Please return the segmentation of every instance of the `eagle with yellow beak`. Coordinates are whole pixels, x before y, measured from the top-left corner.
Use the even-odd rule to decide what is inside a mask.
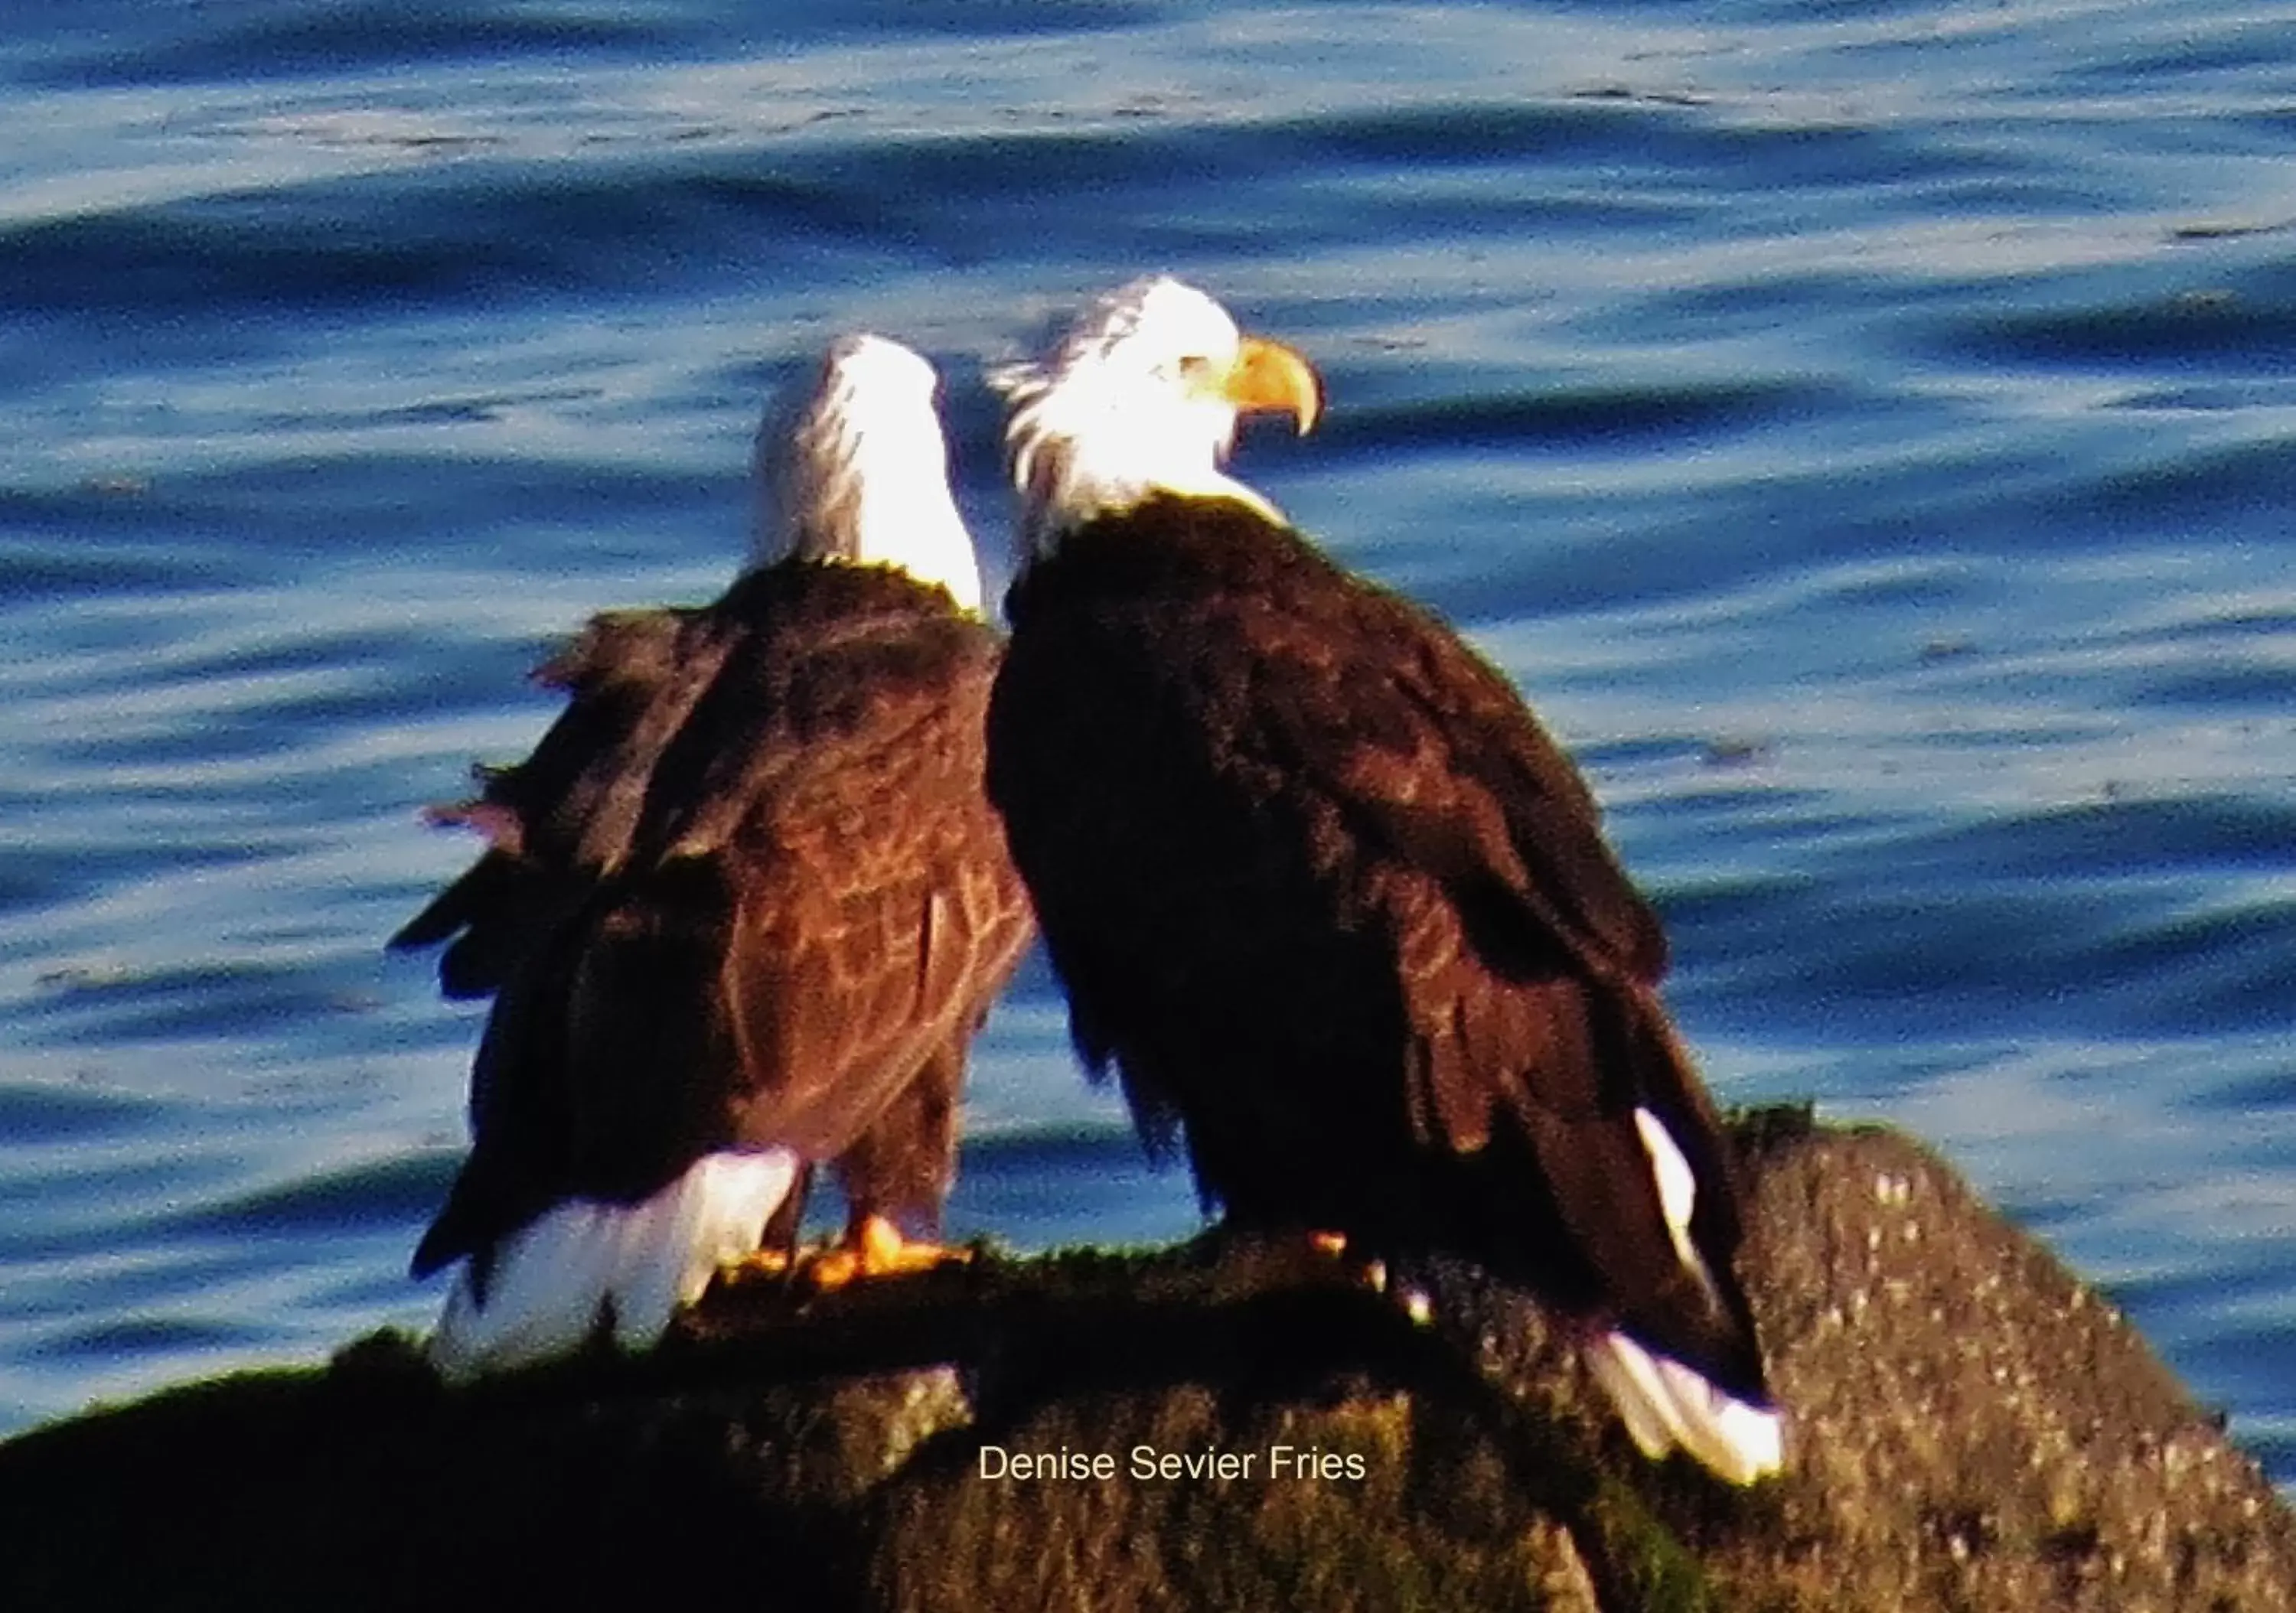
[[[1009,648],[989,707],[988,784],[1069,999],[1075,1044],[1096,1076],[1113,1067],[1151,1146],[1183,1138],[1201,1195],[1242,1227],[1338,1234],[1365,1257],[1448,1253],[1530,1290],[1570,1324],[1639,1447],[1653,1457],[1678,1445],[1727,1480],[1748,1483],[1782,1465],[1782,1437],[1747,1301],[1733,1268],[1742,1219],[1726,1138],[1656,991],[1668,958],[1661,926],[1609,849],[1590,790],[1506,678],[1427,610],[1337,566],[1222,464],[1242,413],[1284,411],[1306,430],[1322,408],[1315,372],[1289,348],[1242,334],[1219,303],[1176,279],[1132,282],[1090,306],[1046,356],[993,377],[1010,405],[1005,443],[1021,508]]]

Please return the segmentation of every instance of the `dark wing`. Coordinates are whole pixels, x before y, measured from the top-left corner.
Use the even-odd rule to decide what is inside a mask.
[[[636,831],[655,767],[741,635],[742,619],[721,604],[696,611],[668,609],[603,613],[533,675],[537,684],[566,692],[570,703],[523,763],[480,770],[478,798],[431,810],[433,823],[477,828],[490,844],[476,863],[390,939],[395,951],[448,943],[439,962],[440,987],[448,998],[496,997],[473,1067],[468,1110],[474,1137],[486,1140],[466,1163],[447,1205],[414,1255],[419,1277],[547,1208],[571,1167],[572,1092],[550,1074],[567,1059],[569,1028],[563,1012],[578,956],[568,944],[603,881],[619,871]]]
[[[1273,601],[1238,602],[1236,624],[1257,665],[1250,727],[1239,742],[1287,770],[1296,787],[1327,803],[1365,851],[1409,867],[1444,888],[1482,950],[1522,970],[1549,970],[1563,959],[1591,977],[1657,982],[1666,969],[1666,942],[1657,918],[1627,878],[1603,836],[1597,805],[1575,766],[1538,723],[1511,684],[1449,630],[1405,601],[1333,569],[1320,586],[1304,585]]]
[[[1333,643],[1388,646],[1346,684],[1347,719],[1316,712],[1315,694],[1301,692],[1288,709],[1331,761],[1330,799],[1368,853],[1364,872],[1395,938],[1411,1040],[1408,1103],[1419,1135],[1464,1156],[1501,1141],[1494,1164],[1523,1145],[1621,1324],[1742,1393],[1761,1392],[1750,1314],[1728,1268],[1742,1235],[1731,1163],[1717,1117],[1654,990],[1667,962],[1662,930],[1608,849],[1591,793],[1505,678],[1445,627],[1394,596],[1358,585],[1332,602],[1348,618]],[[1708,1270],[1685,1264],[1667,1227],[1637,1109],[1659,1121],[1699,1184],[1690,1232]]]
[[[1505,1240],[1511,1178],[1531,1167],[1593,1275],[1601,1304],[1637,1335],[1744,1394],[1761,1392],[1750,1314],[1728,1266],[1742,1235],[1731,1164],[1717,1118],[1653,990],[1668,961],[1661,926],[1611,853],[1591,792],[1507,681],[1445,626],[1394,595],[1342,577],[1331,588],[1305,587],[1263,617],[1248,608],[1239,624],[1261,669],[1246,749],[1282,759],[1308,818],[1310,844],[1327,848],[1320,872],[1374,910],[1394,946],[1406,1026],[1406,1107],[1420,1141],[1470,1160],[1487,1203],[1485,1240]],[[1666,1224],[1637,1109],[1658,1119],[1699,1183],[1691,1232],[1707,1270],[1685,1264]],[[1486,1251],[1495,1265],[1537,1271],[1549,1257],[1495,1241]]]
[[[570,702],[527,760],[511,767],[480,769],[477,798],[431,809],[432,823],[476,828],[490,846],[477,863],[390,938],[392,949],[415,949],[450,941],[439,962],[441,988],[452,999],[491,995],[587,894],[595,880],[617,868],[633,834],[655,764],[721,666],[729,640],[723,623],[710,612],[660,610],[603,614],[534,675],[538,683],[568,692]]]
[[[732,635],[716,675],[654,762],[621,863],[498,998],[473,1086],[485,1092],[472,1162],[419,1258],[443,1264],[567,1194],[629,1200],[652,1191],[704,1151],[734,1144],[785,1146],[820,1160],[845,1152],[940,1048],[975,1024],[1028,942],[1029,911],[981,792],[981,718],[996,654],[993,637],[945,610],[893,610],[855,622],[824,608],[819,618]]]

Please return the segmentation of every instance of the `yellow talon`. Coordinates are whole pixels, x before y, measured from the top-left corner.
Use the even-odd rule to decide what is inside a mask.
[[[808,1264],[801,1273],[805,1281],[818,1292],[833,1291],[861,1277],[879,1277],[922,1271],[970,1259],[970,1252],[924,1242],[906,1242],[892,1222],[882,1216],[866,1216],[849,1225],[842,1243],[824,1251]]]
[[[895,1224],[882,1216],[868,1216],[855,1219],[839,1242],[791,1253],[782,1249],[760,1249],[718,1268],[718,1279],[728,1287],[770,1281],[796,1283],[815,1293],[828,1293],[843,1288],[859,1279],[918,1272],[971,1259],[971,1250],[905,1240]]]
[[[1375,1258],[1351,1263],[1348,1262],[1349,1237],[1344,1232],[1319,1230],[1310,1232],[1308,1236],[1309,1246],[1316,1254],[1343,1265],[1350,1274],[1375,1292],[1386,1292],[1388,1275],[1384,1261]]]
[[[785,1280],[799,1263],[787,1249],[761,1249],[719,1266],[717,1274],[718,1281],[729,1286],[759,1281]]]

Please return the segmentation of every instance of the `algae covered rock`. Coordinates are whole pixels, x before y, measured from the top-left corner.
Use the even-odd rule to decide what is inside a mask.
[[[2265,1609],[2296,1606],[2296,1531],[2271,1488],[2110,1307],[1980,1203],[1948,1167],[1896,1133],[1819,1129],[1773,1112],[1738,1128],[1754,1214],[1744,1272],[1790,1420],[1788,1475],[1748,1492],[1726,1489],[1681,1461],[1656,1469],[1634,1454],[1562,1333],[1525,1300],[1454,1267],[1392,1273],[1435,1299],[1433,1324],[1304,1251],[1213,1236],[1172,1252],[998,1259],[807,1301],[759,1283],[717,1292],[652,1356],[576,1363],[456,1393],[441,1388],[401,1339],[365,1340],[323,1371],[230,1378],[54,1425],[0,1446],[0,1608],[617,1607],[701,1596],[811,1609]]]
[[[2070,1275],[2043,1247],[1990,1212],[1951,1168],[1896,1132],[1874,1129],[1748,1140],[1755,1241],[1748,1264],[1777,1390],[1793,1412],[1791,1474],[1776,1487],[1776,1538],[1716,1543],[1709,1560],[1718,1578],[1811,1608],[1838,1606],[1842,1584],[1858,1587],[1855,1606],[2054,1609],[2264,1609],[2296,1606],[2296,1556],[2287,1513],[2252,1462],[2234,1447],[2116,1309]]]

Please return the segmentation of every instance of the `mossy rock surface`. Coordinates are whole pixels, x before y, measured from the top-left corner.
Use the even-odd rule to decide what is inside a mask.
[[[1790,1474],[1745,1493],[1635,1456],[1558,1333],[1525,1301],[1454,1268],[1394,1273],[1436,1299],[1433,1327],[1300,1251],[1212,1237],[1176,1251],[998,1259],[800,1304],[767,1284],[719,1291],[648,1358],[575,1363],[458,1393],[441,1388],[403,1339],[377,1335],[322,1370],[236,1376],[56,1424],[0,1445],[0,1609],[614,1607],[699,1596],[825,1609],[2248,1609],[2296,1608],[2296,1532],[2273,1491],[2109,1306],[1977,1201],[1949,1167],[1894,1132],[1824,1129],[1773,1111],[1740,1123],[1755,1229],[1743,1268],[1790,1421]]]

